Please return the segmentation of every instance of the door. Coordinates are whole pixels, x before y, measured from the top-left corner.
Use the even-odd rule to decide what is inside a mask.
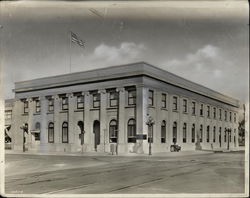
[[[96,152],[97,150],[97,145],[101,144],[100,143],[100,122],[96,120],[96,122],[95,120],[93,126],[94,140],[94,146]]]

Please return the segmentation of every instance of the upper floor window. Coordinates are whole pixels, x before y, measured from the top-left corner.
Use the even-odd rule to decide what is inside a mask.
[[[227,121],[227,111],[225,111],[225,121]]]
[[[40,113],[41,108],[40,107],[40,100],[36,100],[35,102],[36,108],[36,113]]]
[[[236,113],[234,113],[234,123],[236,123]]]
[[[109,93],[110,97],[110,107],[116,107],[118,104],[118,93],[114,91],[113,91]]]
[[[192,115],[195,115],[196,108],[195,110],[196,103],[194,102],[192,102]]]
[[[187,113],[187,99],[183,99],[183,112],[186,113]]]
[[[232,112],[229,113],[229,119],[231,123],[232,120]]]
[[[128,90],[128,105],[135,105],[136,103],[136,90]]]
[[[207,106],[207,116],[209,119],[210,115],[210,106]]]
[[[164,93],[162,93],[162,101],[161,99],[162,103],[162,108],[166,108],[167,106],[167,95]]]
[[[54,111],[54,100],[55,99],[51,98],[48,100],[48,111],[50,112]]]
[[[177,110],[178,108],[178,104],[177,101],[179,99],[175,96],[173,96],[173,110]]]
[[[200,104],[200,116],[203,116],[203,104]]]
[[[154,92],[151,90],[149,90],[148,100],[148,104],[149,106],[153,106],[154,104]]]
[[[216,119],[216,108],[214,106],[213,111],[213,118]]]
[[[94,93],[93,96],[93,108],[99,108],[100,106],[100,94],[98,93]]]
[[[24,113],[28,113],[29,108],[29,104],[28,101],[24,101]]]
[[[82,95],[78,95],[77,98],[77,109],[83,109],[84,107],[84,96]]]
[[[219,109],[219,118],[221,121],[222,117],[222,111],[223,110]]]
[[[12,117],[12,110],[6,110],[5,113],[5,119],[11,119]]]
[[[68,110],[68,97],[63,97],[62,100],[62,110]]]

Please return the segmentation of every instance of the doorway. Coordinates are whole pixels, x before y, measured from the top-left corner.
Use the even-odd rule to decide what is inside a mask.
[[[94,146],[96,152],[97,150],[97,145],[101,144],[100,143],[100,122],[96,120],[95,119],[93,126],[94,140]]]

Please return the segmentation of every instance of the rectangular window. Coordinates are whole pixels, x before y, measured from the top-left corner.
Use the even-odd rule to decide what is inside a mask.
[[[24,113],[28,113],[29,104],[28,101],[24,101]]]
[[[196,108],[195,110],[196,103],[194,102],[192,102],[192,115],[195,115],[195,112]]]
[[[216,119],[216,108],[214,106],[213,111],[213,118]]]
[[[177,105],[178,107],[177,101],[177,97],[175,96],[173,96],[173,110],[177,111]]]
[[[36,106],[36,113],[40,113],[41,108],[40,107],[40,100],[36,100],[35,102]]]
[[[162,108],[166,108],[167,106],[167,95],[163,93],[162,94]]]
[[[93,108],[99,108],[100,106],[100,94],[96,93],[94,94],[93,95]]]
[[[149,90],[148,103],[149,106],[153,106],[154,104],[154,92],[151,90]]]
[[[225,121],[227,121],[227,111],[225,111]]]
[[[209,134],[210,136],[210,128],[211,127],[207,126],[207,141],[208,143],[210,139]]]
[[[135,105],[136,103],[136,90],[128,90],[128,105]]]
[[[51,97],[48,101],[48,110],[49,112],[53,112],[54,110],[54,99],[52,98]]]
[[[201,104],[200,107],[200,116],[203,116],[203,104]]]
[[[232,120],[232,112],[229,113],[229,119],[231,123]]]
[[[183,99],[183,112],[186,113],[187,113],[187,99]]]
[[[82,95],[78,95],[77,98],[77,109],[83,109],[84,107],[84,96]]]
[[[110,107],[116,107],[118,104],[118,93],[114,91],[115,92],[110,92]]]
[[[5,113],[5,119],[11,119],[12,117],[12,110],[6,110]]]
[[[223,110],[219,109],[219,118],[221,121],[222,117],[222,111]]]
[[[210,115],[210,106],[207,106],[207,116],[209,119]]]
[[[185,122],[183,125],[183,143],[186,143],[187,137],[187,126]]]
[[[68,97],[63,97],[62,100],[62,110],[68,110]]]

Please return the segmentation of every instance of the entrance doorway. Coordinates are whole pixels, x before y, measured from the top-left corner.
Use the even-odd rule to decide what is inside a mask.
[[[96,152],[97,150],[97,145],[101,144],[100,143],[100,122],[96,120],[95,120],[93,124],[93,128],[94,138],[94,146]]]

